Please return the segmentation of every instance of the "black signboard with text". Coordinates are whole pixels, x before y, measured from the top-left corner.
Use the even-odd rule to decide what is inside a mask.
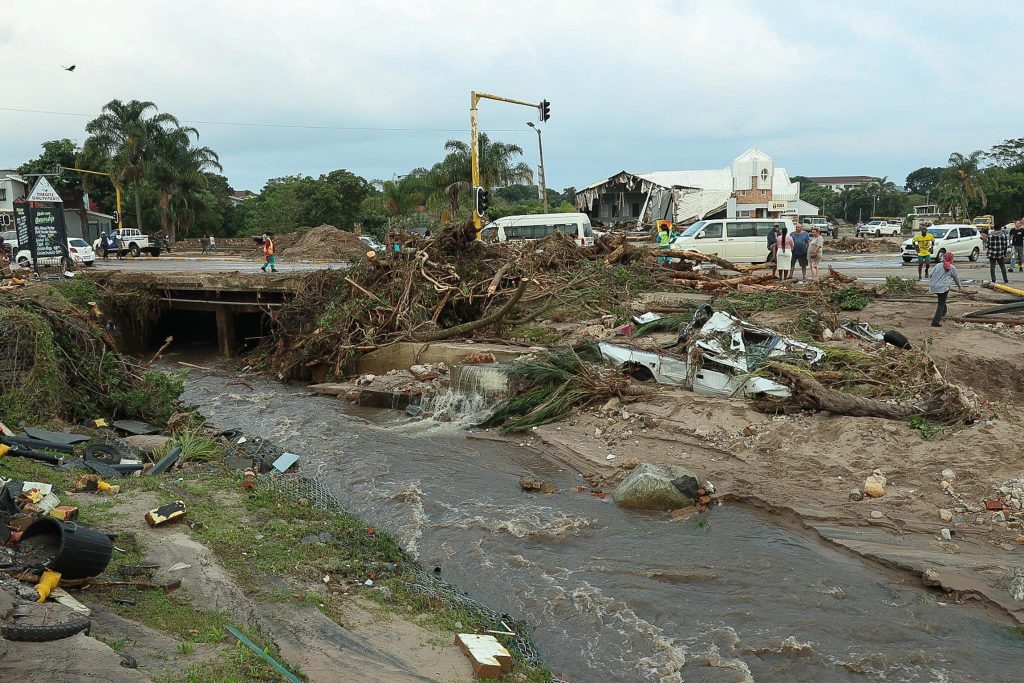
[[[34,269],[38,271],[39,259],[62,259],[68,256],[66,225],[64,219],[63,204],[59,196],[44,177],[40,177],[27,200],[18,200],[14,205],[19,244],[19,248],[27,248],[30,252]],[[61,266],[67,266],[66,261]]]

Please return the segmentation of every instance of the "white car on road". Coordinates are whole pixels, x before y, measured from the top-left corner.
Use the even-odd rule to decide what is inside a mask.
[[[901,233],[902,229],[900,224],[883,220],[873,220],[857,228],[857,236],[897,236]]]
[[[930,227],[927,232],[935,239],[932,245],[932,259],[937,262],[941,260],[947,252],[953,253],[955,257],[966,257],[971,261],[977,261],[984,247],[977,228],[971,225],[963,224],[949,224]],[[902,242],[902,258],[904,263],[908,263],[917,258],[917,249],[911,238]]]
[[[89,267],[93,265],[95,260],[95,254],[92,248],[82,238],[68,238],[67,242],[69,255],[75,265]],[[33,266],[30,249],[22,249],[17,252],[15,260],[18,265],[26,269],[31,269]],[[39,266],[67,266],[61,263],[61,257],[48,257],[39,259]]]

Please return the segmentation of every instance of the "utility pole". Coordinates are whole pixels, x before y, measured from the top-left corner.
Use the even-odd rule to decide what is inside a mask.
[[[539,156],[539,165],[538,169],[539,181],[539,191],[540,197],[543,203],[543,209],[544,213],[548,213],[548,200],[546,192],[545,166],[544,164],[542,140],[542,130],[532,122],[526,123],[530,128],[534,129],[538,136]]]
[[[475,91],[471,91],[470,121],[471,125],[471,173],[474,192],[474,197],[479,197],[482,190],[481,186],[479,138],[478,127],[478,104],[481,99],[487,99],[534,108],[538,110],[541,122],[546,121],[550,116],[550,104],[546,99],[538,104]],[[478,200],[472,214],[478,241],[482,230],[482,214]],[[486,205],[486,191],[483,191],[484,205]]]

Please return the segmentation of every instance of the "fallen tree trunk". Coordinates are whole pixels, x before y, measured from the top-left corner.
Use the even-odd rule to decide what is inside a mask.
[[[657,247],[648,247],[649,252],[655,256],[669,258],[676,258],[699,262],[707,262],[712,263],[724,269],[739,272],[752,272],[758,270],[769,269],[773,267],[771,263],[748,265],[738,265],[724,259],[716,255],[711,255],[689,250],[664,249]]]
[[[516,290],[506,303],[494,313],[489,316],[449,328],[413,335],[414,340],[422,342],[444,340],[465,335],[478,329],[484,328],[501,320],[514,309],[525,292],[530,282],[529,278],[523,278]]]
[[[966,424],[978,419],[978,407],[974,399],[961,388],[944,380],[932,362],[931,366],[936,382],[934,393],[926,401],[910,404],[897,404],[870,398],[851,395],[825,386],[813,376],[786,364],[774,362],[764,366],[771,372],[785,381],[793,391],[792,400],[804,408],[826,411],[836,414],[860,417],[876,417],[898,420],[905,420],[913,416],[927,417],[946,424]]]

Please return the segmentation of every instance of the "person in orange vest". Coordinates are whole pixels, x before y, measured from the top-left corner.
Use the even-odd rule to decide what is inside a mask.
[[[274,235],[271,231],[263,234],[263,250],[265,262],[261,269],[262,271],[266,272],[267,267],[269,266],[272,272],[277,272],[276,267],[275,252],[273,238]]]

